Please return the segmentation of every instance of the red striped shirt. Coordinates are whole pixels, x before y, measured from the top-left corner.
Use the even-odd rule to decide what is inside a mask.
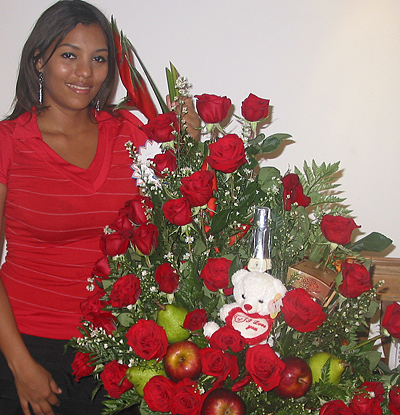
[[[138,192],[131,168],[132,161],[125,147],[126,141],[132,141],[136,147],[144,144],[146,137],[138,127],[138,119],[127,111],[120,111],[118,118],[104,112],[97,115],[99,135],[95,158],[88,169],[83,169],[66,162],[43,141],[35,117],[26,112],[15,120],[0,122],[0,182],[6,185],[8,189],[5,211],[5,231],[7,243],[6,261],[1,268],[0,275],[6,287],[20,331],[26,334],[57,339],[68,339],[79,334],[77,329],[80,319],[80,304],[88,295],[86,288],[94,264],[102,255],[99,246],[99,240],[105,226],[111,224],[123,204]]]

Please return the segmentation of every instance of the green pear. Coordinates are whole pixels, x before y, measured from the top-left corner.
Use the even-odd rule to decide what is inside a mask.
[[[183,328],[183,324],[188,311],[183,307],[175,305],[168,304],[163,306],[158,310],[156,322],[159,325],[163,327],[166,333],[168,341],[170,344],[186,340],[191,336],[189,331]]]
[[[144,392],[143,390],[148,381],[153,377],[157,375],[167,376],[162,363],[159,363],[155,360],[149,360],[137,366],[134,366],[127,369],[126,375],[128,379],[133,385],[135,389],[140,396],[144,396]]]
[[[312,382],[314,383],[318,382],[321,378],[322,370],[329,359],[329,378],[328,382],[335,385],[339,384],[343,373],[347,365],[344,361],[329,353],[325,352],[321,352],[312,356],[308,361],[310,367],[312,372]]]

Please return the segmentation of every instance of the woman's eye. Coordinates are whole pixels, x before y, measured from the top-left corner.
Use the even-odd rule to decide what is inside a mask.
[[[262,300],[258,300],[258,302],[262,304],[263,303],[265,302]]]
[[[97,56],[93,58],[93,60],[99,63],[107,62],[107,59],[105,57],[101,56]]]
[[[243,293],[242,295],[242,299],[245,299],[245,295]]]
[[[61,56],[67,59],[71,59],[75,58],[75,55],[73,53],[69,52],[66,52],[61,55]]]

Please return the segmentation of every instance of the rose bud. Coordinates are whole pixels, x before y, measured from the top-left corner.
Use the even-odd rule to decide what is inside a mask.
[[[225,96],[226,97],[221,97],[216,95],[208,94],[204,94],[200,95],[196,95],[195,98],[197,98],[196,107],[198,113],[201,118],[205,123],[210,124],[215,124],[220,122],[226,118],[230,107],[231,107],[231,100]]]
[[[175,137],[173,133],[178,130],[179,127],[176,112],[172,111],[164,114],[161,114],[149,121],[146,125],[142,126],[142,130],[145,132],[149,139],[160,143],[172,141]]]
[[[255,95],[251,93],[249,95],[242,103],[241,109],[242,115],[247,121],[252,122],[260,121],[268,116],[269,108],[269,100],[260,98]]]

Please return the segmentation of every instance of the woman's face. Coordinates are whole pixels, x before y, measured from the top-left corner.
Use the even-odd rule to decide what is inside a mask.
[[[37,69],[43,72],[44,81],[43,86],[43,102],[45,106],[55,107],[61,110],[76,111],[86,109],[96,96],[107,76],[108,70],[108,50],[106,37],[100,26],[95,24],[87,25],[78,24],[75,28],[70,31],[56,49],[46,64],[42,66],[55,46],[50,46],[43,59],[38,60]]]

